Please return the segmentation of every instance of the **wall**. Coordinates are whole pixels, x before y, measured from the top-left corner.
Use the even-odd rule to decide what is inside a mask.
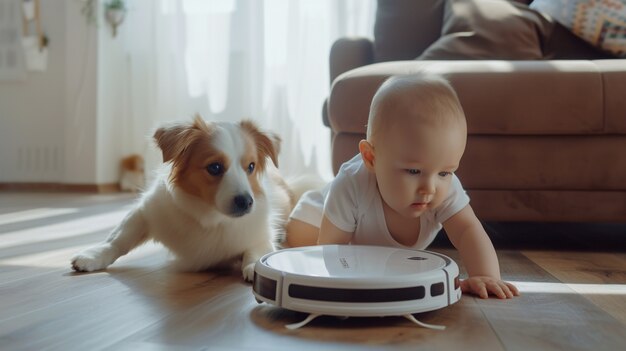
[[[9,82],[0,80],[0,183],[108,184],[117,182],[120,149],[115,142],[115,126],[120,116],[116,103],[120,97],[121,72],[116,68],[123,56],[119,41],[113,40],[109,27],[104,24],[88,24],[81,11],[84,2],[71,0],[57,1],[41,1],[41,26],[50,39],[48,67],[45,72],[27,72],[25,80]]]
[[[57,3],[43,2],[42,7],[42,24],[50,40],[48,59],[48,70],[44,72],[29,72],[24,80],[16,81],[0,81],[0,182],[35,181],[60,181],[64,174],[65,145],[64,141],[65,127],[64,121],[66,97],[65,87],[66,75],[65,21],[66,17],[66,7],[64,2]]]

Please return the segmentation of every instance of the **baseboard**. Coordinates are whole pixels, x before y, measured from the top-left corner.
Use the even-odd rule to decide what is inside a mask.
[[[87,193],[110,193],[121,192],[119,183],[103,184],[74,184],[52,183],[0,183],[0,192],[7,192],[11,191],[18,192],[64,192]]]

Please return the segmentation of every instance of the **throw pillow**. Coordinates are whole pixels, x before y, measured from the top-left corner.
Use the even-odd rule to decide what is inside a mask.
[[[551,30],[550,22],[540,14],[523,4],[502,0],[447,0],[444,9],[444,23],[441,37],[424,51],[417,59],[427,60],[432,59],[491,59],[514,60],[535,60],[543,58],[541,43]]]
[[[378,0],[377,5],[374,33],[374,50],[375,62],[379,62],[412,59],[419,53],[423,51],[440,37],[443,17],[443,0]]]
[[[575,34],[596,47],[620,57],[626,57],[626,0],[536,0],[531,3],[530,7],[547,14],[569,29]]]

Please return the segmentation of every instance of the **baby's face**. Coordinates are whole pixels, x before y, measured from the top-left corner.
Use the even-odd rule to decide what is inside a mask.
[[[464,124],[453,122],[443,125],[429,125],[409,126],[398,124],[389,128],[375,146],[375,157],[374,170],[381,196],[385,203],[395,211],[403,216],[413,218],[419,217],[425,210],[438,207],[446,197],[450,186],[453,172],[457,169],[464,151],[466,142],[466,130]]]

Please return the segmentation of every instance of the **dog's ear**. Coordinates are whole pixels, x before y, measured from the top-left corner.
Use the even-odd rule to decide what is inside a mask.
[[[210,133],[210,130],[208,126],[199,115],[196,115],[192,123],[175,123],[163,126],[157,129],[153,137],[161,150],[163,155],[163,162],[167,162],[171,161],[184,153],[187,148],[195,141],[202,132]]]
[[[280,137],[276,134],[268,132],[263,132],[257,127],[255,123],[249,120],[240,121],[240,126],[252,137],[256,145],[259,162],[262,169],[264,166],[266,156],[270,158],[276,167],[278,167],[278,155],[280,151],[280,145],[281,141]]]

